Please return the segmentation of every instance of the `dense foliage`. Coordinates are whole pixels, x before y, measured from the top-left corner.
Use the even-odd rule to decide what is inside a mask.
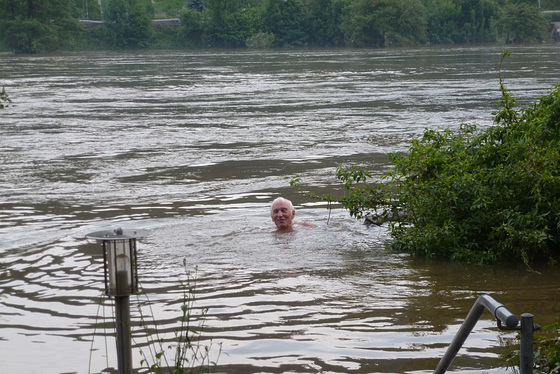
[[[152,0],[0,0],[0,48],[23,53],[49,52],[61,49],[175,47],[265,48],[270,47],[331,47],[335,46],[360,47],[377,47],[448,43],[484,43],[502,41],[514,43],[538,42],[552,38],[548,32],[550,19],[539,12],[536,1],[528,0]],[[180,18],[180,26],[154,27],[153,18]],[[104,27],[84,29],[78,20],[103,20]],[[540,0],[542,9],[560,9],[560,0]]]
[[[16,51],[26,53],[35,53],[47,50],[56,50],[66,47],[70,47],[69,43],[72,39],[72,34],[80,30],[78,20],[72,16],[73,3],[67,0],[26,0],[22,1],[12,0],[0,0],[0,35],[4,43],[10,48]]]
[[[104,20],[106,24],[104,38],[113,46],[121,48],[128,48],[126,47],[138,48],[147,47],[152,36],[153,31],[152,24],[152,19],[154,15],[154,9],[150,0],[105,0],[106,6],[104,12]]]
[[[376,185],[366,184],[370,173],[357,167],[339,168],[338,179],[344,183],[346,194],[337,200],[350,210],[352,216],[376,222],[390,221],[391,240],[390,247],[428,257],[445,258],[471,262],[488,263],[499,261],[520,260],[529,266],[536,261],[557,261],[560,256],[560,86],[554,87],[549,93],[528,107],[515,110],[515,100],[502,84],[501,110],[495,115],[495,125],[485,130],[479,130],[476,125],[462,124],[458,130],[445,129],[441,130],[427,129],[422,137],[413,140],[408,152],[391,154],[392,168]]]
[[[498,32],[496,25],[502,21],[501,12],[502,8],[510,6],[514,2],[504,3],[488,0],[461,0],[457,1],[443,0],[432,0],[427,2],[427,12],[428,32],[431,43],[471,43],[492,42],[496,40]],[[535,10],[534,4],[532,2],[530,7],[536,15],[540,15]],[[519,22],[528,23],[519,15]],[[514,4],[513,9],[521,4]]]
[[[547,25],[540,22],[541,16],[533,11],[534,10],[529,4],[508,4],[502,8],[502,15],[499,21],[498,26],[506,41],[512,43],[539,42],[543,42],[543,36],[546,33]]]
[[[399,200],[399,208],[407,213],[407,225],[393,225],[394,247],[424,255],[490,262],[498,260],[522,259],[527,265],[537,258],[556,259],[560,253],[560,91],[557,86],[548,96],[539,99],[533,106],[516,112],[510,107],[514,100],[505,94],[504,107],[496,117],[494,126],[484,131],[477,131],[475,126],[464,125],[457,131],[445,130],[441,131],[427,130],[422,138],[414,141],[407,155],[393,155],[394,168],[390,174]]]

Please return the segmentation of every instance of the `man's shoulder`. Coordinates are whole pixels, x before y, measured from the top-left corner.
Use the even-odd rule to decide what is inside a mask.
[[[303,226],[308,227],[318,227],[314,224],[309,222],[305,222],[305,221],[303,222],[294,222],[295,225]]]

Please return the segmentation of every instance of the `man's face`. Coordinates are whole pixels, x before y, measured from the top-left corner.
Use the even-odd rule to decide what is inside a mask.
[[[283,201],[278,201],[273,204],[271,212],[271,216],[273,221],[276,225],[278,230],[292,230],[292,225],[293,219],[295,215],[295,211],[290,208],[290,203]]]

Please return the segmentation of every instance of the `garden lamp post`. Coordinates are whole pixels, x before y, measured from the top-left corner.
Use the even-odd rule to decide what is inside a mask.
[[[105,292],[107,296],[115,298],[118,369],[119,374],[132,374],[132,352],[130,322],[130,306],[129,295],[138,293],[137,253],[136,240],[149,234],[147,230],[124,230],[119,228],[113,231],[100,231],[87,234],[87,238],[102,241],[103,247]]]

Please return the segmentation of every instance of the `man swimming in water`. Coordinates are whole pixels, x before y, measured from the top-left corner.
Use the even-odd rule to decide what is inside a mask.
[[[294,225],[298,225],[314,227],[316,226],[312,224],[307,222],[293,222],[296,213],[292,203],[290,200],[281,197],[277,197],[272,203],[271,208],[271,217],[277,228],[277,232],[290,232],[294,230]]]

